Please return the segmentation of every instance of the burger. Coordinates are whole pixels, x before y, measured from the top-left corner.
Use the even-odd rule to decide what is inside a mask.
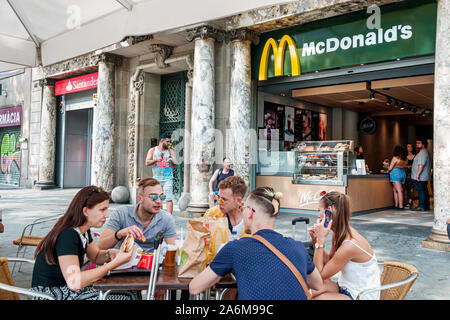
[[[133,248],[134,242],[134,237],[131,235],[127,235],[123,242],[124,252],[129,252]]]

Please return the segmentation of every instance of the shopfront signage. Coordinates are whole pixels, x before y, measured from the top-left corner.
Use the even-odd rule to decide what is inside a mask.
[[[359,128],[361,132],[365,134],[370,135],[374,134],[376,131],[376,121],[372,118],[368,117],[370,118],[364,118],[360,123]]]
[[[426,0],[422,1],[410,1],[388,5],[380,7],[380,26],[369,29],[367,22],[371,15],[364,11],[318,21],[307,24],[267,33],[260,36],[261,44],[253,48],[252,56],[253,66],[253,77],[261,81],[273,77],[290,75],[299,76],[300,72],[305,73],[339,67],[392,60],[408,57],[433,54],[435,49],[436,19],[437,5],[435,1]]]
[[[0,127],[6,127],[19,126],[21,125],[22,111],[21,106],[17,106],[13,107],[1,109],[0,110]]]
[[[57,96],[65,94],[83,91],[97,88],[98,78],[98,72],[88,74],[68,79],[57,81],[55,83],[55,95]]]

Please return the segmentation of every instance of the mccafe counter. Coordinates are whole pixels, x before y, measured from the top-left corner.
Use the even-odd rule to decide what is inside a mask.
[[[319,201],[323,192],[338,191],[350,196],[351,206],[351,211],[355,213],[392,207],[394,203],[392,188],[388,174],[352,175],[345,176],[345,183],[342,185],[333,185],[332,182],[323,181],[319,184],[299,183],[293,181],[293,175],[294,161],[295,152],[290,151],[278,152],[271,156],[272,161],[270,165],[260,166],[256,178],[256,187],[267,186],[274,188],[274,190],[282,192],[284,196],[281,200],[281,206],[284,211],[292,211],[297,213],[303,211],[306,213],[317,210]]]

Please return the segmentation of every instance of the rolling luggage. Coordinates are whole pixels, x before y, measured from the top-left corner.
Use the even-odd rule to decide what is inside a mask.
[[[162,242],[164,239],[164,232],[160,231],[161,232],[158,232],[154,240],[154,252],[151,270],[149,283],[147,295],[147,300],[154,300],[155,298],[154,294],[155,292],[155,288],[158,270],[159,268],[159,264],[161,249],[162,245],[161,247]]]
[[[309,233],[307,230],[310,220],[309,218],[303,217],[297,217],[299,218],[294,218],[292,221],[292,237],[295,241],[295,231],[296,223],[299,222],[305,222],[305,234],[306,232],[305,240],[301,241],[308,253],[311,259],[313,259],[314,255],[314,247],[310,241],[309,240]]]

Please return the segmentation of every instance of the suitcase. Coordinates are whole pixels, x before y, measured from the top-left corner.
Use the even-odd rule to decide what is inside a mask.
[[[154,242],[154,252],[151,270],[148,289],[147,296],[147,300],[154,300],[155,298],[154,294],[155,292],[155,288],[158,270],[159,268],[159,263],[161,251],[162,246],[161,245],[164,239],[164,233],[165,232],[159,231],[155,237]]]
[[[308,253],[311,259],[313,259],[314,255],[314,247],[310,241],[309,240],[309,233],[307,230],[310,220],[309,218],[303,217],[297,217],[299,218],[294,218],[292,221],[292,237],[295,241],[295,229],[297,222],[305,222],[305,231],[306,235],[304,241],[301,241]]]

